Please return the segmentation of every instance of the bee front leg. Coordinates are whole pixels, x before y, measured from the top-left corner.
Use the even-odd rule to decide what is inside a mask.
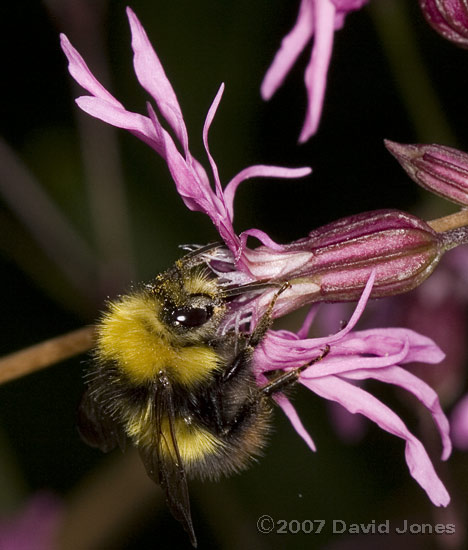
[[[289,282],[285,282],[277,291],[270,302],[267,309],[260,319],[255,328],[248,338],[245,346],[234,359],[229,367],[223,373],[222,381],[226,382],[239,372],[239,370],[251,359],[255,349],[264,338],[273,321],[272,314],[274,307],[279,296],[292,286]]]
[[[264,399],[282,391],[297,382],[301,373],[312,365],[320,361],[326,357],[330,351],[330,347],[328,344],[318,356],[307,363],[299,367],[286,372],[259,389],[258,393],[254,394],[237,412],[235,416],[227,423],[223,425],[221,433],[225,436],[232,434],[240,424],[241,426],[247,417],[252,416],[253,413]]]
[[[222,375],[219,383],[223,385],[236,378],[244,369],[251,365],[253,354],[256,348],[264,338],[273,321],[272,314],[274,307],[279,296],[291,287],[290,282],[285,282],[274,294],[265,312],[260,319],[255,328],[245,342],[242,348]],[[309,365],[297,369],[297,374],[293,371],[287,373],[278,379],[272,382],[267,386],[272,386],[271,391],[266,388],[261,388],[259,393],[255,392],[250,397],[236,413],[234,416],[228,419],[221,419],[219,414],[221,401],[212,402],[212,407],[217,413],[215,416],[218,430],[224,435],[228,435],[236,430],[238,426],[242,424],[247,417],[252,415],[254,410],[256,410],[260,403],[266,397],[283,387],[292,383],[298,378],[300,370]],[[311,364],[323,357],[320,357],[310,363]],[[213,397],[213,399],[218,399],[218,397]]]
[[[252,332],[250,336],[248,341],[248,345],[254,348],[262,341],[266,333],[270,327],[273,321],[272,314],[275,305],[277,300],[281,294],[293,286],[288,282],[282,283],[282,285],[273,296],[265,312],[260,319],[255,328]]]
[[[275,379],[271,381],[260,389],[261,394],[269,397],[283,390],[296,382],[303,371],[315,363],[319,362],[327,356],[330,351],[330,347],[328,344],[319,356],[318,356],[304,365],[286,372]]]

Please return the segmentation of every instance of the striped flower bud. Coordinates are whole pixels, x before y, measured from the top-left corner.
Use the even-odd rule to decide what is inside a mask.
[[[420,284],[433,271],[444,251],[441,236],[419,218],[398,210],[379,210],[347,217],[322,227],[310,233],[308,237],[287,246],[288,252],[298,251],[311,253],[310,260],[297,271],[289,274],[289,281],[294,285],[294,281],[306,278],[315,281],[320,288],[318,297],[313,301],[345,301],[358,299],[363,290],[372,271],[375,270],[375,280],[371,296],[376,297],[398,294],[412,289]]]
[[[466,0],[419,0],[420,6],[427,21],[435,30],[445,38],[463,48],[468,48],[468,6]]]
[[[468,154],[453,148],[440,145],[400,144],[386,140],[385,145],[398,161],[410,177],[420,186],[453,202],[466,206],[468,205]]]

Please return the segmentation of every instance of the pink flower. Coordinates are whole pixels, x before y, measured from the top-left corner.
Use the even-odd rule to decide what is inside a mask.
[[[232,252],[237,255],[241,249],[241,243],[233,228],[233,201],[236,190],[241,182],[254,177],[276,177],[289,178],[302,177],[311,173],[311,168],[292,169],[272,166],[258,165],[244,169],[229,182],[223,192],[216,164],[209,151],[208,133],[223,93],[224,85],[221,86],[206,117],[203,133],[203,140],[211,168],[215,188],[213,192],[208,175],[202,165],[190,154],[187,131],[177,98],[160,62],[148,39],[146,32],[132,10],[127,8],[132,35],[132,46],[134,53],[134,66],[136,75],[141,85],[154,100],[161,114],[174,133],[181,148],[181,154],[171,134],[161,125],[150,103],[147,116],[127,111],[124,106],[105,89],[94,76],[79,53],[74,49],[65,35],[61,35],[62,47],[69,61],[69,70],[74,79],[92,95],[80,97],[75,101],[85,112],[110,124],[127,130],[150,146],[165,159],[176,185],[178,192],[189,209],[203,212],[210,216],[220,235]],[[259,230],[250,230],[257,236],[263,235]]]
[[[165,159],[180,195],[189,209],[203,212],[209,216],[227,247],[218,249],[206,257],[212,268],[216,265],[225,286],[265,282],[290,282],[293,288],[281,295],[276,305],[275,315],[279,316],[312,301],[346,301],[358,299],[372,270],[377,269],[372,298],[406,291],[420,284],[434,269],[449,242],[416,217],[396,210],[381,210],[348,217],[313,231],[306,238],[282,246],[258,229],[250,229],[237,236],[233,227],[235,193],[241,182],[253,177],[301,177],[310,173],[310,168],[295,169],[261,165],[252,166],[241,171],[223,189],[218,174],[218,169],[208,147],[208,132],[222,96],[222,85],[207,115],[203,132],[203,140],[211,169],[214,191],[204,167],[190,154],[187,131],[177,97],[141,24],[132,11],[127,9],[131,29],[135,72],[140,83],[153,98],[163,118],[174,134],[176,139],[165,129],[149,103],[147,116],[130,112],[101,85],[65,36],[61,37],[63,49],[68,58],[70,74],[92,95],[77,98],[77,103],[86,112],[110,124],[128,130],[149,145]],[[257,298],[258,314],[266,308],[276,290],[272,284],[269,290]],[[246,246],[249,235],[261,241],[262,246],[252,249]]]
[[[299,139],[300,144],[306,141],[317,131],[320,120],[324,99],[327,75],[333,44],[334,32],[343,26],[345,17],[350,12],[361,8],[368,0],[301,0],[299,12],[295,25],[289,33],[285,36],[273,62],[267,72],[261,86],[262,98],[269,100],[283,82],[299,55],[304,49],[314,35],[314,42],[310,60],[305,72],[304,78],[308,96],[308,104],[305,121]]]
[[[443,446],[442,459],[446,460],[451,452],[448,421],[442,410],[436,393],[424,382],[404,369],[399,365],[416,361],[436,364],[445,356],[433,341],[408,329],[390,328],[353,331],[369,297],[373,281],[371,277],[353,315],[345,328],[331,336],[319,338],[306,338],[313,317],[310,314],[297,334],[287,331],[270,331],[255,353],[255,366],[259,382],[262,386],[268,378],[264,374],[276,370],[287,371],[307,364],[321,355],[326,345],[331,349],[325,358],[305,369],[300,375],[299,382],[317,395],[340,404],[351,413],[360,413],[376,423],[383,429],[405,440],[405,456],[411,474],[422,487],[435,505],[448,505],[449,495],[438,477],[422,444],[407,428],[401,419],[388,407],[354,382],[372,379],[399,386],[413,394],[431,413],[440,433]],[[315,444],[303,426],[293,406],[285,396],[281,395],[275,399],[295,428],[311,449],[315,451]]]
[[[468,451],[468,395],[463,395],[467,373],[468,346],[466,341],[468,292],[467,284],[468,252],[467,248],[458,248],[448,254],[437,270],[427,283],[418,288],[414,293],[399,298],[393,310],[389,312],[393,321],[434,338],[441,347],[447,351],[446,358],[437,368],[429,369],[423,364],[412,367],[412,372],[426,381],[436,390],[444,407],[452,406],[452,412],[450,416],[451,432],[454,447],[464,451]]]
[[[287,245],[278,245],[259,229],[250,229],[238,236],[233,229],[233,202],[236,189],[242,181],[255,176],[300,177],[311,173],[309,168],[293,169],[259,165],[244,169],[222,189],[217,167],[208,147],[208,132],[221,98],[223,85],[218,92],[205,121],[203,139],[214,183],[214,191],[204,167],[190,154],[187,132],[179,103],[143,28],[133,12],[127,8],[132,34],[135,72],[140,83],[152,97],[176,139],[163,127],[151,105],[147,107],[147,116],[130,112],[99,83],[66,37],[62,35],[62,46],[69,60],[70,74],[92,95],[78,98],[77,103],[86,112],[110,124],[126,129],[149,145],[166,161],[179,193],[189,209],[202,211],[210,217],[226,245],[206,252],[206,261],[228,293],[230,286],[246,284],[261,290],[261,295],[243,295],[229,303],[233,313],[223,330],[253,328],[282,281],[289,281],[290,287],[279,296],[273,314],[278,317],[311,301],[355,300],[366,289],[347,327],[335,335],[318,339],[306,338],[313,315],[308,316],[302,329],[296,334],[285,331],[269,331],[256,352],[254,363],[260,385],[264,383],[270,370],[288,371],[311,362],[329,345],[331,351],[323,360],[302,372],[299,381],[313,392],[340,404],[353,413],[360,412],[406,442],[406,457],[411,473],[426,491],[436,505],[446,505],[450,498],[435,472],[424,448],[396,414],[366,391],[354,385],[353,381],[371,378],[398,385],[413,393],[431,412],[441,434],[444,460],[451,453],[447,419],[442,412],[436,395],[426,384],[398,365],[415,360],[437,363],[443,358],[443,353],[432,341],[411,331],[402,329],[352,331],[370,294],[377,296],[402,292],[419,284],[434,268],[445,249],[444,239],[421,220],[404,212],[384,210],[349,217],[313,231],[305,238]],[[290,402],[281,394],[276,399],[295,427],[311,448],[315,448]],[[263,244],[255,249],[247,248],[248,235],[257,238]],[[335,15],[342,13],[337,6]]]

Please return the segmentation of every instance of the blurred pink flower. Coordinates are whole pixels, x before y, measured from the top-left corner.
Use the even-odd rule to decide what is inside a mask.
[[[468,271],[468,249],[461,247],[447,254],[434,276],[414,293],[399,299],[400,307],[395,308],[401,313],[394,320],[434,338],[441,347],[447,350],[447,356],[438,368],[426,369],[424,365],[417,365],[411,370],[434,387],[445,406],[454,406],[450,417],[451,431],[454,446],[463,451],[468,450],[468,395],[463,395],[463,390],[466,386],[468,351],[466,336],[468,325],[467,319],[468,301],[467,275]]]
[[[460,400],[452,411],[451,420],[451,433],[454,444],[460,450],[468,451],[468,393]]]
[[[270,99],[283,82],[298,57],[314,36],[311,57],[304,76],[308,99],[308,103],[305,121],[299,139],[300,144],[307,141],[317,130],[319,124],[323,106],[327,75],[333,44],[334,32],[343,26],[345,17],[350,12],[360,9],[369,0],[301,0],[298,17],[295,24],[289,33],[284,37],[281,46],[265,76],[261,86],[262,97],[266,100]]]
[[[36,494],[25,504],[24,508],[12,517],[7,519],[3,518],[0,521],[0,550],[51,550],[58,549],[56,538],[62,517],[62,506],[58,498],[51,494],[45,492]]]

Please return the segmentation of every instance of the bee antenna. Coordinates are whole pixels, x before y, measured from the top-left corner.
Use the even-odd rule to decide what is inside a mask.
[[[246,293],[262,291],[268,289],[282,287],[282,283],[267,281],[263,282],[256,282],[248,283],[244,285],[236,286],[229,288],[224,288],[222,291],[222,297],[227,298],[235,296]]]

